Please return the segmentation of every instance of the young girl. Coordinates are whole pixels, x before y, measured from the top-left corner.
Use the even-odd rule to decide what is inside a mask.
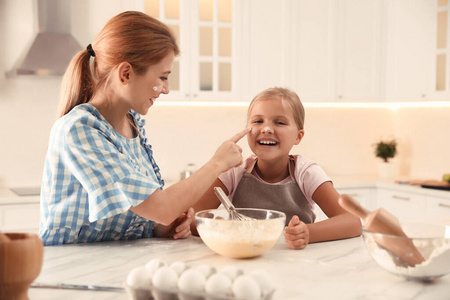
[[[190,207],[203,195],[219,174],[242,163],[241,148],[235,144],[250,131],[244,130],[222,144],[211,159],[193,175],[163,191],[164,184],[146,137],[142,118],[160,95],[169,93],[168,78],[175,57],[179,52],[175,39],[166,26],[157,20],[139,12],[124,12],[112,18],[105,26],[91,45],[74,57],[63,79],[60,117],[52,128],[44,169],[41,198],[40,236],[45,245],[143,238],[153,236],[185,238],[191,234],[190,227],[193,211]]]
[[[248,109],[247,120],[247,128],[252,128],[247,137],[249,146],[254,154],[247,159],[244,164],[220,175],[213,185],[194,207],[195,211],[218,207],[220,203],[213,191],[213,186],[219,186],[227,193],[236,207],[260,208],[277,210],[285,212],[287,217],[286,221],[285,240],[292,249],[304,249],[308,243],[354,237],[361,234],[361,224],[359,218],[353,216],[340,207],[338,203],[339,194],[334,188],[332,182],[321,168],[314,162],[299,155],[289,155],[290,151],[294,145],[298,145],[304,136],[304,121],[305,115],[303,106],[297,94],[285,88],[269,88],[258,94],[252,101]],[[316,202],[329,218],[314,224],[315,217],[313,207]],[[191,229],[196,232],[194,224]]]

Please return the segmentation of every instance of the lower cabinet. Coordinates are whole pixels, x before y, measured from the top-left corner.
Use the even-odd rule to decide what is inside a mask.
[[[376,209],[376,202],[375,195],[376,189],[374,188],[341,188],[343,189],[338,188],[337,191],[341,194],[347,194],[357,200],[361,205],[367,209],[372,210]]]
[[[426,208],[428,218],[439,219],[446,218],[446,219],[450,218],[450,196],[449,194],[449,198],[442,198],[427,196],[426,198],[427,210]]]
[[[420,219],[427,218],[425,196],[420,194],[399,191],[380,188],[377,192],[377,206],[384,208],[394,215],[400,220],[407,220]]]
[[[372,210],[376,207],[374,199],[375,188],[335,188],[341,194],[347,194],[355,199],[362,205],[367,209]],[[316,222],[321,221],[327,219],[326,214],[322,211],[318,205],[315,205]]]
[[[375,210],[381,207],[387,210],[395,216],[401,221],[419,220],[446,219],[450,219],[450,192],[447,198],[444,193],[442,197],[435,196],[431,196],[421,190],[413,191],[406,191],[400,188],[396,190],[394,185],[393,188],[376,186],[371,187],[354,187],[336,188],[340,194],[347,194],[356,199],[362,206],[371,211]],[[316,220],[317,222],[328,218],[317,205],[314,211],[316,214]]]
[[[39,203],[26,203],[22,204],[12,204],[0,205],[0,231],[5,232],[22,232],[33,233],[37,234],[39,230],[39,215],[40,207]]]
[[[340,194],[347,194],[359,201],[360,204],[371,211],[380,207],[384,208],[396,216],[399,220],[430,219],[450,219],[450,191],[447,198],[444,193],[442,197],[434,196],[430,196],[426,194],[412,191],[396,190],[395,187],[391,188],[381,187],[375,185],[371,187],[354,187],[336,188]],[[0,204],[0,231],[5,232],[19,232],[38,233],[40,212],[39,197],[31,197],[22,203],[13,203],[9,202]],[[315,206],[316,222],[327,219],[327,217],[317,204]]]

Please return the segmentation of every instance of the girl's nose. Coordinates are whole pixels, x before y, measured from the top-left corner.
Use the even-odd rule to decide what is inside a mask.
[[[267,127],[263,128],[262,132],[265,133],[273,133],[273,131],[269,126],[265,126]]]

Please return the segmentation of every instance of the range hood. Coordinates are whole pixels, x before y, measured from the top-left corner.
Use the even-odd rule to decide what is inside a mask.
[[[11,71],[7,72],[7,77],[24,75],[45,76],[62,76],[74,55],[82,49],[81,45],[77,41],[71,34],[71,10],[72,0],[35,0],[34,7],[36,34],[33,41],[30,41],[30,47],[24,51],[21,57]]]

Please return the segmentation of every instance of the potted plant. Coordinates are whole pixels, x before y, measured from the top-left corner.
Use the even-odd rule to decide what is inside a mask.
[[[394,157],[397,153],[397,141],[394,139],[390,141],[381,141],[375,144],[375,151],[376,157],[378,157],[382,158],[385,163],[389,162],[389,159]]]
[[[378,166],[379,174],[382,179],[391,180],[395,178],[396,169],[394,164],[389,160],[396,156],[397,152],[397,140],[393,139],[389,141],[380,141],[375,144],[375,155],[383,160],[382,162],[379,162]]]

